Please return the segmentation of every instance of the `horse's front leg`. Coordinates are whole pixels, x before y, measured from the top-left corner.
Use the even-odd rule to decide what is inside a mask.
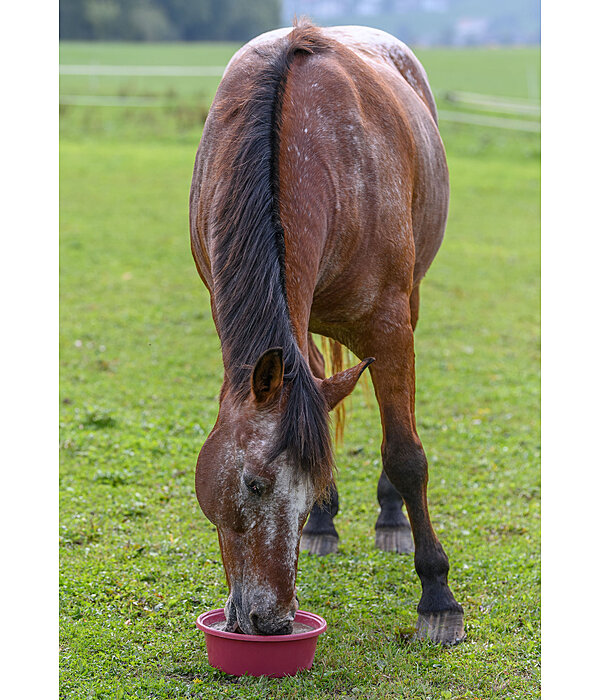
[[[418,607],[417,638],[427,638],[439,643],[452,644],[464,639],[463,609],[454,598],[447,581],[449,566],[448,558],[433,529],[428,512],[427,495],[428,465],[424,450],[417,434],[414,412],[415,381],[413,333],[408,296],[396,299],[365,327],[361,328],[361,339],[353,349],[357,354],[377,358],[370,368],[380,410],[383,429],[382,455],[385,474],[405,503],[412,528],[415,550],[415,568],[422,585],[422,594]]]
[[[375,527],[375,546],[382,550],[405,554],[414,552],[414,546],[410,524],[402,510],[403,504],[402,498],[387,476],[383,469],[378,482],[377,496],[380,507],[380,512]],[[417,324],[419,309],[419,284],[412,291],[409,300],[411,326],[414,332]]]

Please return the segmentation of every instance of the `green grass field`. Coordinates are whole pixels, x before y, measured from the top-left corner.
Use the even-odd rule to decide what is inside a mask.
[[[60,616],[61,698],[323,698],[528,698],[540,696],[539,163],[538,134],[441,122],[448,153],[452,196],[446,239],[423,285],[421,318],[417,332],[417,419],[430,464],[429,499],[433,522],[451,560],[450,583],[465,612],[468,640],[451,650],[409,641],[421,589],[410,558],[379,552],[373,547],[381,433],[374,398],[361,386],[350,401],[345,442],[338,450],[341,509],[336,522],[341,538],[339,555],[323,559],[300,556],[298,582],[301,607],[325,616],[330,629],[319,641],[313,670],[282,680],[227,677],[208,666],[204,641],[193,625],[198,613],[223,605],[227,593],[216,534],[196,503],[193,482],[195,458],[215,419],[222,365],[206,292],[195,271],[188,244],[187,199],[196,146],[218,78],[135,79],[62,76],[62,95],[156,96],[166,104],[150,108],[61,106],[60,185],[61,209],[61,447]],[[460,90],[510,97],[538,97],[539,50],[418,50],[442,106],[446,90]],[[61,64],[225,65],[235,45],[95,45],[61,44]]]

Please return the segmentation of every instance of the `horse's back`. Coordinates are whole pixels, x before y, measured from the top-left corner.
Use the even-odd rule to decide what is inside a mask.
[[[435,104],[425,70],[409,47],[397,38],[381,30],[368,27],[354,26],[341,26],[324,29],[327,35],[350,48],[364,59],[378,65],[387,65],[397,70],[411,87],[427,105],[433,117],[437,122],[437,114]]]

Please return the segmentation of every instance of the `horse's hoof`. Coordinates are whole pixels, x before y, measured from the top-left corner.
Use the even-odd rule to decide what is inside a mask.
[[[375,533],[375,546],[382,551],[391,552],[395,552],[401,554],[409,554],[414,552],[414,545],[410,526],[401,528],[376,528]]]
[[[337,553],[338,547],[338,537],[334,535],[324,534],[303,534],[301,540],[300,549],[314,555],[322,556]]]
[[[437,613],[433,613],[419,614],[417,624],[415,635],[415,640],[429,640],[435,643],[451,646],[459,643],[465,639],[466,635],[464,628],[464,616],[462,612],[449,610]]]

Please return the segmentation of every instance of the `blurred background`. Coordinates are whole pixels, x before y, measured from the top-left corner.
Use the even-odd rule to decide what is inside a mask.
[[[538,0],[504,0],[500,3],[489,0],[255,0],[248,2],[232,0],[60,0],[60,36],[64,39],[167,41],[231,40],[244,41],[263,31],[290,24],[294,15],[307,15],[320,24],[359,24],[380,28],[403,38],[404,42],[422,45],[472,45],[484,43],[509,44],[534,44],[540,41],[540,9]]]
[[[245,42],[260,33],[292,23],[294,16],[307,15],[319,25],[359,24],[383,29],[410,45],[424,64],[437,100],[442,123],[484,127],[486,131],[453,129],[461,141],[468,134],[471,149],[506,141],[507,132],[538,133],[540,108],[540,4],[535,0],[506,0],[501,3],[484,0],[257,0],[250,2],[232,0],[60,0],[60,100],[62,136],[122,134],[135,138],[149,136],[197,139],[228,58]],[[536,151],[535,141],[526,138],[526,149]]]

